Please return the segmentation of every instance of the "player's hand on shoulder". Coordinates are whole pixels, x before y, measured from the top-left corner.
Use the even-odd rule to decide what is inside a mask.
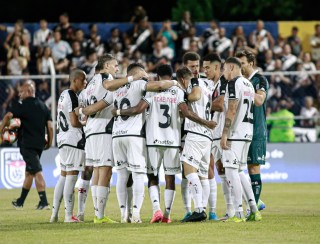
[[[217,125],[218,124],[214,121],[207,121],[207,127],[211,129],[214,129]]]
[[[115,108],[114,107],[111,111],[111,112],[113,116],[117,116],[116,111],[118,110]]]
[[[140,69],[142,70],[138,70],[136,74],[133,75],[133,80],[139,80],[143,79],[147,80],[149,77],[145,70]]]

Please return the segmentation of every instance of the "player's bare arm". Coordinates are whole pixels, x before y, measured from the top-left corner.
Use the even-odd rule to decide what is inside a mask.
[[[212,109],[212,111],[223,112],[224,110],[224,95],[222,95],[218,96],[212,103],[211,111]]]
[[[110,91],[114,91],[121,87],[122,86],[130,82],[142,79],[143,78],[148,78],[148,75],[144,70],[140,69],[142,70],[138,70],[134,75],[119,79],[109,80],[104,80],[103,83],[103,87],[108,90]]]
[[[229,146],[227,144],[227,139],[230,129],[235,117],[237,110],[238,106],[238,102],[239,103],[237,99],[229,99],[227,112],[226,114],[224,126],[222,134],[221,143],[221,148],[224,150],[228,150],[229,148]]]
[[[197,78],[192,78],[190,82],[192,87],[192,89],[190,93],[189,93],[187,98],[189,102],[193,102],[198,101],[201,97],[201,88],[199,86],[199,82]]]
[[[178,82],[174,80],[162,80],[160,81],[151,81],[146,84],[146,90],[149,91],[153,91],[155,92],[165,90],[171,88],[173,86],[179,86]]]
[[[53,130],[52,121],[50,120],[46,122],[48,123],[46,125],[47,135],[47,142],[44,149],[46,150],[50,148],[52,144],[53,134]]]
[[[5,126],[9,125],[10,118],[11,119],[13,118],[13,114],[10,112],[8,112],[4,117],[1,124],[0,125],[0,132],[1,134],[4,130]]]
[[[179,106],[179,108],[184,117],[185,117],[197,123],[207,127],[211,129],[214,129],[216,127],[217,123],[214,121],[207,120],[200,118],[197,114],[190,110],[189,109],[186,103],[181,103]]]
[[[266,98],[266,94],[265,91],[261,90],[257,90],[259,91],[256,91],[254,98],[254,105],[257,106],[262,106]]]
[[[78,117],[74,111],[73,111],[69,113],[70,119],[70,120],[72,127],[78,128],[82,128],[83,126],[79,120]]]
[[[131,116],[142,113],[143,111],[149,107],[149,104],[143,100],[142,100],[135,106],[127,109],[123,109],[121,110],[116,108],[112,110],[112,114],[115,116],[121,115],[130,116]]]
[[[91,115],[96,113],[109,106],[108,102],[107,104],[103,99],[96,103],[89,105],[83,108],[79,107],[75,108],[75,113],[77,116],[81,114],[87,115]]]

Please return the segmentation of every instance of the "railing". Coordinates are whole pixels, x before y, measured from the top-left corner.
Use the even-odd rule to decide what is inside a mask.
[[[3,80],[16,80],[37,79],[50,79],[51,81],[51,91],[56,91],[57,79],[68,79],[69,76],[66,74],[56,74],[54,70],[52,70],[51,73],[53,75],[28,75],[6,76],[0,76],[0,82]],[[53,124],[54,137],[53,138],[53,145],[55,145],[56,131],[56,123],[57,103],[56,92],[51,92],[51,113]],[[273,75],[277,75],[281,74],[286,75],[298,75],[302,73],[305,73],[309,75],[320,75],[320,70],[316,70],[318,71],[287,71],[265,72],[261,72],[261,74],[268,76]],[[301,116],[296,116],[295,115],[294,120],[308,119],[311,119]],[[278,119],[287,119],[285,118],[276,118],[269,117],[267,118],[271,120]],[[312,118],[315,119],[320,119],[320,117],[319,116]],[[156,75],[154,74],[150,74],[150,76],[154,77]]]

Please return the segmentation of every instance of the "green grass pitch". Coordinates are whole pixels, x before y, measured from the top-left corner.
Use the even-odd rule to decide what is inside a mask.
[[[63,223],[64,210],[63,203],[60,212],[60,219],[58,223],[50,224],[49,221],[51,210],[38,211],[34,209],[39,200],[35,188],[31,190],[25,203],[24,210],[18,211],[12,208],[11,201],[20,194],[20,189],[8,190],[0,190],[0,243],[161,243],[165,244],[170,243],[274,243],[320,243],[320,184],[263,184],[262,200],[266,203],[267,208],[262,211],[263,218],[261,222],[233,223],[216,222],[188,223],[179,223],[184,214],[179,185],[177,191],[171,217],[174,223],[168,224],[149,224],[152,212],[148,193],[146,188],[142,214],[143,224],[107,224],[93,225],[93,207],[90,191],[87,201],[85,223]],[[120,213],[117,202],[115,188],[112,188],[107,207],[106,214],[114,220],[120,220]],[[223,215],[225,210],[224,201],[220,185],[218,185],[218,200],[217,211],[219,216]],[[48,189],[47,193],[50,204],[52,203],[53,189]],[[163,205],[163,186],[161,196]],[[77,209],[77,200],[75,209]]]

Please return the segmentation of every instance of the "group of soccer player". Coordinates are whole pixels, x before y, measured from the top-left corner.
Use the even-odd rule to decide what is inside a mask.
[[[98,59],[95,76],[87,83],[85,72],[77,69],[70,71],[70,88],[61,93],[58,103],[57,130],[57,139],[61,164],[61,173],[54,192],[53,209],[50,222],[57,222],[60,204],[63,197],[65,206],[65,222],[80,222],[84,220],[85,203],[90,184],[95,213],[94,223],[116,223],[105,214],[110,188],[112,169],[116,168],[117,176],[116,190],[121,216],[121,223],[141,223],[140,211],[144,201],[144,176],[148,175],[148,188],[153,210],[151,222],[171,223],[170,215],[175,196],[175,175],[182,173],[181,192],[186,213],[181,222],[194,222],[207,220],[207,204],[209,220],[220,220],[216,214],[217,186],[214,176],[214,164],[221,179],[226,205],[226,214],[223,219],[228,222],[258,221],[262,218],[258,208],[265,208],[259,199],[261,191],[260,165],[264,164],[266,149],[266,95],[269,87],[266,78],[254,71],[255,56],[249,50],[242,50],[234,57],[230,57],[223,63],[218,54],[213,53],[206,55],[202,60],[206,78],[201,78],[199,73],[201,57],[196,53],[190,51],[183,56],[183,67],[177,70],[174,80],[171,65],[160,65],[157,70],[157,81],[148,81],[148,75],[140,63],[129,64],[126,78],[114,79],[118,70],[118,62],[112,55],[106,54]],[[159,169],[162,164],[165,173],[164,212],[160,206]],[[80,171],[82,172],[78,193],[78,214],[74,217],[74,188]],[[246,201],[247,213],[243,212],[242,197]],[[250,179],[242,171],[248,167]],[[192,199],[194,204],[194,210],[190,211]]]

